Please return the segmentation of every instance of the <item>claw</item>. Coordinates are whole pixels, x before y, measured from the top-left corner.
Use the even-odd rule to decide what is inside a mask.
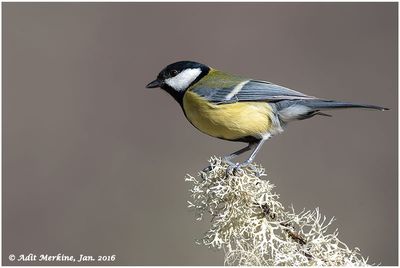
[[[260,173],[255,165],[249,165],[249,168],[253,173],[254,171],[254,175],[259,178],[260,178]]]
[[[237,164],[235,164],[229,161],[228,163],[227,161],[228,165],[228,166],[226,170],[226,176],[229,177],[229,175],[234,175],[236,167],[237,167]]]
[[[239,174],[240,171],[242,171],[243,173],[242,166],[243,168],[242,164],[244,163],[235,163],[237,164],[232,163],[227,167],[226,171],[226,175],[228,176],[231,175],[235,175]]]
[[[227,169],[226,170],[226,177],[229,177],[229,175],[233,175],[237,166],[240,163],[234,163],[228,159],[231,159],[228,157],[224,157],[222,161],[228,165]]]
[[[227,176],[232,175],[236,175],[240,173],[238,172],[243,172],[242,168],[243,166],[244,168],[243,163],[238,163],[230,165],[229,165],[226,170],[226,174]]]

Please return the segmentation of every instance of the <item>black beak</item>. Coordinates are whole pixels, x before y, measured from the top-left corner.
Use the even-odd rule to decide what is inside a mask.
[[[146,87],[147,88],[153,88],[160,87],[162,83],[157,79],[149,83]]]

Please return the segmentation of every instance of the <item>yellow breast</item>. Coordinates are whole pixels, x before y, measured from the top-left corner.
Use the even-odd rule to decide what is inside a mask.
[[[201,131],[211,136],[231,140],[235,140],[249,136],[260,138],[270,130],[271,126],[271,120],[270,120],[272,113],[271,106],[264,102],[240,102],[229,104],[216,105],[206,101],[204,98],[188,90],[183,97],[183,108],[188,119],[193,125]]]

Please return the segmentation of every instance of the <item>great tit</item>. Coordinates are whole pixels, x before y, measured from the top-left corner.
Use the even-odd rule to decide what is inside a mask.
[[[227,163],[238,168],[249,165],[254,159],[264,142],[272,136],[283,132],[283,128],[291,121],[307,119],[317,115],[330,116],[321,111],[332,109],[349,108],[363,108],[379,110],[388,110],[378,106],[322,99],[311,96],[265,81],[250,79],[226,73],[197,62],[189,61],[179,61],[165,67],[158,75],[156,79],[148,84],[146,88],[155,88],[159,87],[169,93],[180,105],[186,117],[192,125],[202,132],[211,136],[225,140],[245,142],[249,145],[223,158]],[[233,164],[232,159],[249,150],[253,150],[248,159],[241,163]]]

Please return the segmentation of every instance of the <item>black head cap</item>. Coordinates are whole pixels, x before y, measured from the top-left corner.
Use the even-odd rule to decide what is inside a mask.
[[[190,61],[180,61],[171,64],[165,67],[159,74],[157,78],[160,79],[166,79],[175,76],[181,72],[187,69],[193,69],[198,68],[202,70],[202,72],[208,72],[210,68],[207,66],[201,63]]]
[[[189,61],[180,61],[171,64],[167,66],[158,74],[157,79],[153,81],[146,86],[148,88],[154,88],[159,87],[163,89],[173,96],[181,104],[185,90],[198,81],[203,77],[208,74],[210,68],[203,64],[197,62]],[[167,82],[170,81],[176,76],[177,76],[185,71],[189,71],[189,70],[194,72],[196,75],[195,79],[188,84],[182,85],[170,85],[172,84]]]

